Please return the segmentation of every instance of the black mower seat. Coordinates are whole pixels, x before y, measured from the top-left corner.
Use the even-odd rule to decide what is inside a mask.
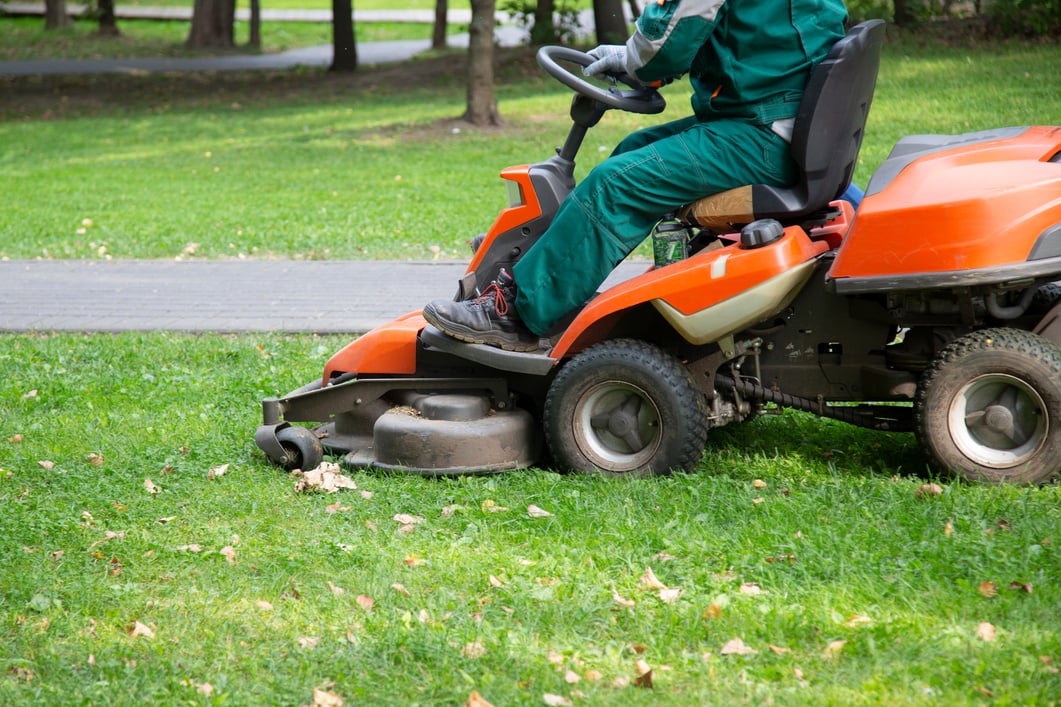
[[[884,20],[871,20],[857,25],[838,41],[812,73],[793,126],[791,153],[800,169],[799,181],[793,186],[783,188],[760,184],[743,186],[698,200],[681,211],[683,218],[691,223],[717,231],[731,231],[758,219],[773,218],[785,224],[810,222],[847,189],[854,171],[876,83],[885,24]]]

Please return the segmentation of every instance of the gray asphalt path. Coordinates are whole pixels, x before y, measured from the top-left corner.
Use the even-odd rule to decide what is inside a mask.
[[[362,333],[408,312],[419,310],[431,299],[452,297],[468,264],[454,261],[302,261],[256,260],[194,261],[146,260],[0,260],[0,331],[54,331],[103,332],[167,330],[189,332],[265,332]],[[609,286],[645,271],[647,262],[623,263],[604,286]]]

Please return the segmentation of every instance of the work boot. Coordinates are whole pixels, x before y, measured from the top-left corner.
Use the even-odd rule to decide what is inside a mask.
[[[467,342],[497,346],[505,350],[525,352],[539,349],[539,339],[524,326],[515,310],[516,285],[511,275],[502,268],[497,278],[476,298],[457,302],[450,300],[436,300],[425,306],[422,314],[428,322],[451,337]]]

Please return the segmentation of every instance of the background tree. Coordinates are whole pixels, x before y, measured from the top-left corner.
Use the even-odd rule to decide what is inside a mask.
[[[336,72],[350,72],[356,70],[358,64],[352,5],[352,0],[332,0],[333,24],[333,58],[329,70]]]
[[[447,44],[447,28],[448,0],[436,0],[433,29],[432,38],[432,49],[437,50],[446,48]]]
[[[255,50],[260,49],[261,45],[261,13],[260,0],[250,0],[250,9],[249,28],[248,45]]]
[[[555,43],[558,39],[554,19],[554,14],[556,5],[555,0],[538,0],[534,14],[534,22],[530,34],[531,45],[543,45]]]
[[[120,35],[117,25],[114,3],[114,0],[98,0],[97,4],[98,24],[98,34],[104,36],[116,36]]]
[[[69,26],[72,22],[67,12],[65,0],[45,0],[45,29],[54,29]]]
[[[187,45],[194,48],[230,48],[234,46],[235,0],[194,0],[192,19]]]
[[[463,119],[475,125],[482,126],[502,124],[494,93],[494,83],[493,62],[494,49],[493,36],[495,9],[496,5],[495,0],[471,0],[472,17],[469,32],[468,73],[466,110]]]
[[[598,44],[620,44],[626,41],[630,34],[624,12],[623,0],[594,0],[593,5],[597,39]]]

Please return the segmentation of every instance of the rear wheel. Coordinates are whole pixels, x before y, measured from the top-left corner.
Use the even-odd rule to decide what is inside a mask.
[[[655,346],[637,340],[615,340],[599,344],[580,353],[562,368],[550,388],[545,404],[544,419],[547,442],[555,460],[560,466],[574,470],[603,473],[609,475],[649,475],[675,469],[692,470],[700,458],[706,439],[706,402],[692,375],[680,361]]]
[[[955,340],[942,351],[920,381],[916,405],[917,434],[941,471],[957,473],[972,481],[1029,484],[1046,482],[1061,469],[1061,348],[1029,331],[1001,328],[978,331]]]

